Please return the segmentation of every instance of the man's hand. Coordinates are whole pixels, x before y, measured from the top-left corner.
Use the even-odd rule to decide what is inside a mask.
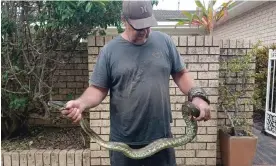
[[[76,123],[80,121],[82,117],[82,113],[85,109],[85,107],[83,103],[82,103],[78,100],[71,100],[66,103],[65,109],[61,111],[61,113],[69,118],[74,122],[72,123]]]
[[[205,121],[209,120],[211,118],[210,111],[210,107],[207,102],[202,99],[198,97],[195,97],[192,101],[192,102],[200,111],[200,116],[196,118],[195,119],[195,120],[200,121],[204,120]]]
[[[72,120],[74,124],[80,121],[82,117],[82,112],[86,109],[95,107],[99,105],[107,95],[108,91],[109,90],[105,88],[101,88],[92,85],[88,87],[84,92],[78,99],[69,101],[67,102],[64,110],[62,110],[62,114],[65,116],[66,116]]]

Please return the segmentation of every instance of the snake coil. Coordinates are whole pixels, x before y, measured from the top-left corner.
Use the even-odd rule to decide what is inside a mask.
[[[139,149],[133,149],[126,144],[121,142],[109,142],[102,139],[96,132],[91,129],[88,122],[83,118],[79,122],[81,127],[91,138],[94,141],[101,146],[109,150],[111,150],[121,152],[128,157],[134,159],[142,159],[151,156],[156,153],[164,149],[169,148],[181,146],[186,144],[192,141],[195,137],[197,133],[197,124],[196,120],[193,119],[195,118],[191,118],[188,116],[198,117],[200,113],[200,112],[191,102],[187,101],[182,105],[182,115],[187,127],[186,131],[186,135],[180,136],[181,137],[169,138],[163,138],[159,139],[144,147]],[[48,104],[49,106],[54,108],[60,110],[64,109],[66,103],[59,101],[49,101]]]

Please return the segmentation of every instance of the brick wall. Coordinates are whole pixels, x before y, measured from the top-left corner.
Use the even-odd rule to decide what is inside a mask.
[[[176,159],[178,164],[185,165],[216,165],[216,155],[217,147],[216,143],[217,137],[217,104],[218,96],[219,62],[220,49],[217,41],[213,41],[211,37],[205,37],[201,36],[197,37],[187,36],[171,36],[176,45],[183,59],[187,64],[187,66],[190,70],[196,82],[196,84],[202,87],[208,92],[212,105],[212,111],[211,113],[212,119],[207,122],[199,122],[199,129],[198,134],[194,140],[186,145],[185,146],[176,148]],[[170,92],[171,106],[173,114],[172,133],[173,131],[175,138],[184,134],[186,127],[180,111],[181,105],[186,99],[171,78],[170,83]],[[90,125],[99,135],[107,141],[109,137],[109,95],[102,104],[95,108],[91,109],[90,118]],[[91,74],[96,61],[99,50],[102,46],[112,39],[112,36],[102,37],[94,37],[90,36],[88,40],[88,65],[89,73]],[[91,142],[91,165],[109,165],[108,151],[102,148],[94,142]]]
[[[222,110],[218,110],[219,106],[218,103],[219,93],[218,88],[220,80],[225,77],[220,63],[224,60],[237,56],[243,55],[249,51],[253,43],[247,40],[218,40],[208,36],[171,36],[188,68],[190,71],[197,85],[203,87],[207,92],[211,101],[212,112],[211,113],[212,119],[207,122],[199,122],[199,128],[197,137],[191,142],[182,147],[176,147],[176,160],[179,165],[215,165],[221,163],[220,150],[219,142],[217,136],[217,132],[219,127],[230,123]],[[172,131],[175,137],[185,134],[186,127],[184,121],[182,120],[180,111],[181,105],[186,99],[171,78],[170,83],[170,95],[172,112],[173,116]],[[100,136],[108,141],[109,135],[109,95],[98,107],[91,109],[90,116],[90,125]],[[88,65],[89,75],[91,75],[100,49],[113,38],[112,36],[100,37],[94,37],[90,36],[88,40]],[[91,141],[91,165],[109,165],[109,156],[108,151],[102,148],[96,143]],[[252,123],[253,106],[251,105],[248,107],[243,107],[249,122]],[[253,89],[249,89],[248,94],[242,100],[246,101],[253,92]],[[238,87],[241,84],[229,82],[229,86],[234,86]],[[252,78],[247,86],[252,87],[254,83],[254,79]],[[251,67],[253,73],[255,64],[252,62]],[[232,76],[233,80],[237,77]]]
[[[224,38],[239,39],[246,39],[255,42],[258,40],[260,40],[264,42],[264,44],[269,44],[276,43],[276,2],[274,1],[269,1],[260,6],[257,7],[232,19],[229,20],[223,24],[214,29],[214,34],[217,38],[226,39]]]
[[[88,68],[87,43],[81,43],[77,48],[72,54],[63,51],[56,53],[61,56],[65,63],[63,64],[61,63],[56,70],[54,77],[52,79],[54,83],[53,85],[52,100],[56,100],[65,101],[79,97],[87,87],[89,78],[88,77]],[[61,127],[69,127],[78,125],[79,124],[74,124],[69,120],[65,118],[62,118],[60,112],[56,110],[50,110],[50,118],[46,119],[42,119],[37,117],[31,117],[28,121],[29,125],[37,125]],[[84,112],[84,116],[88,118],[89,116],[88,111]]]
[[[171,36],[194,79],[197,85],[203,87],[207,92],[211,101],[212,112],[211,113],[212,119],[206,122],[199,122],[199,127],[198,134],[192,142],[180,147],[176,147],[176,160],[179,165],[215,165],[220,162],[220,155],[219,144],[217,136],[217,131],[219,127],[229,123],[224,113],[219,109],[218,104],[219,93],[218,88],[220,79],[224,77],[220,64],[222,60],[228,59],[236,55],[241,55],[249,51],[252,43],[241,40],[216,40],[209,36]],[[71,76],[64,79],[62,84],[56,85],[60,93],[64,89],[72,89],[75,93],[75,97],[83,92],[88,83],[89,77],[92,73],[100,49],[113,38],[112,36],[100,37],[89,36],[88,41],[88,55],[84,52],[75,56],[78,60],[72,60],[72,63],[67,64],[65,68],[60,70],[60,76],[65,76],[73,71],[78,71],[80,72],[67,76]],[[85,115],[86,118],[90,118],[90,125],[104,140],[108,140],[109,136],[109,95],[100,105],[90,110],[90,113]],[[172,131],[175,137],[185,134],[186,127],[184,122],[181,117],[180,107],[183,102],[187,99],[176,86],[172,79],[170,81],[170,95],[172,112],[173,116]],[[91,140],[90,145],[91,165],[109,165],[109,152]],[[251,116],[253,111],[253,105],[244,109],[247,113],[247,118],[252,122]],[[82,83],[82,87],[70,87],[71,82]],[[66,94],[60,94],[55,100],[66,100]],[[248,86],[254,85],[254,78],[251,82]],[[254,63],[252,63],[252,72],[254,68]],[[252,94],[252,88],[248,94]],[[249,95],[243,99],[249,99]],[[234,85],[230,82],[229,86]]]
[[[172,36],[173,39],[183,59],[191,73],[197,85],[205,89],[211,102],[211,115],[212,119],[206,122],[199,122],[198,124],[199,126],[197,135],[193,142],[189,143],[184,146],[175,148],[176,150],[176,156],[177,164],[184,165],[216,165],[216,156],[217,118],[217,111],[218,91],[217,91],[219,75],[219,55],[220,51],[218,45],[218,41],[212,40],[212,37],[202,36],[195,37],[193,36]],[[185,132],[178,132],[185,129],[185,125],[181,117],[180,112],[181,105],[184,101],[182,92],[178,88],[172,80],[170,86],[171,94],[171,99],[173,115],[172,131],[175,137],[181,136],[178,134],[185,134]]]
[[[109,124],[110,126],[109,117],[109,93],[108,95],[100,105],[96,107],[91,109],[90,114],[90,125],[93,130],[101,136],[104,140],[108,141],[109,139]],[[114,37],[110,36],[103,37],[95,36],[97,37],[92,36],[88,36],[88,65],[89,77],[90,77],[93,71],[93,69],[97,59],[97,56],[100,50],[106,43]],[[91,153],[91,165],[109,165],[109,155],[108,151],[101,147],[97,144],[96,143],[91,141],[90,145]]]
[[[54,81],[58,81],[54,86],[54,90],[52,98],[52,100],[67,100],[71,98],[69,97],[75,98],[82,94],[85,89],[88,85],[88,63],[87,48],[85,45],[85,47],[74,52],[66,62],[64,65],[60,65],[55,74]],[[70,55],[63,55],[68,57]]]

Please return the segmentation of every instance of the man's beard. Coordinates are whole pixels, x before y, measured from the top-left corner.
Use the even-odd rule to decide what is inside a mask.
[[[149,33],[141,34],[139,34],[139,31],[131,41],[133,44],[137,45],[141,45],[145,43],[148,39],[149,35]],[[143,39],[144,40],[141,39],[142,37]]]

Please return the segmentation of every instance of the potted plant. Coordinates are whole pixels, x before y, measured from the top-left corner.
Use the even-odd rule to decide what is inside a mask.
[[[246,107],[249,105],[254,104],[254,100],[250,93],[248,93],[250,87],[252,90],[252,84],[250,84],[254,76],[253,77],[251,66],[253,57],[252,52],[242,56],[240,55],[229,58],[222,63],[221,73],[222,79],[220,80],[220,84],[219,88],[220,96],[219,101],[220,109],[223,110],[227,118],[226,120],[226,124],[219,128],[219,139],[221,155],[222,163],[225,166],[252,166],[254,158],[256,152],[257,138],[251,131],[251,125],[248,121],[248,118],[251,118],[251,114],[245,111]]]

